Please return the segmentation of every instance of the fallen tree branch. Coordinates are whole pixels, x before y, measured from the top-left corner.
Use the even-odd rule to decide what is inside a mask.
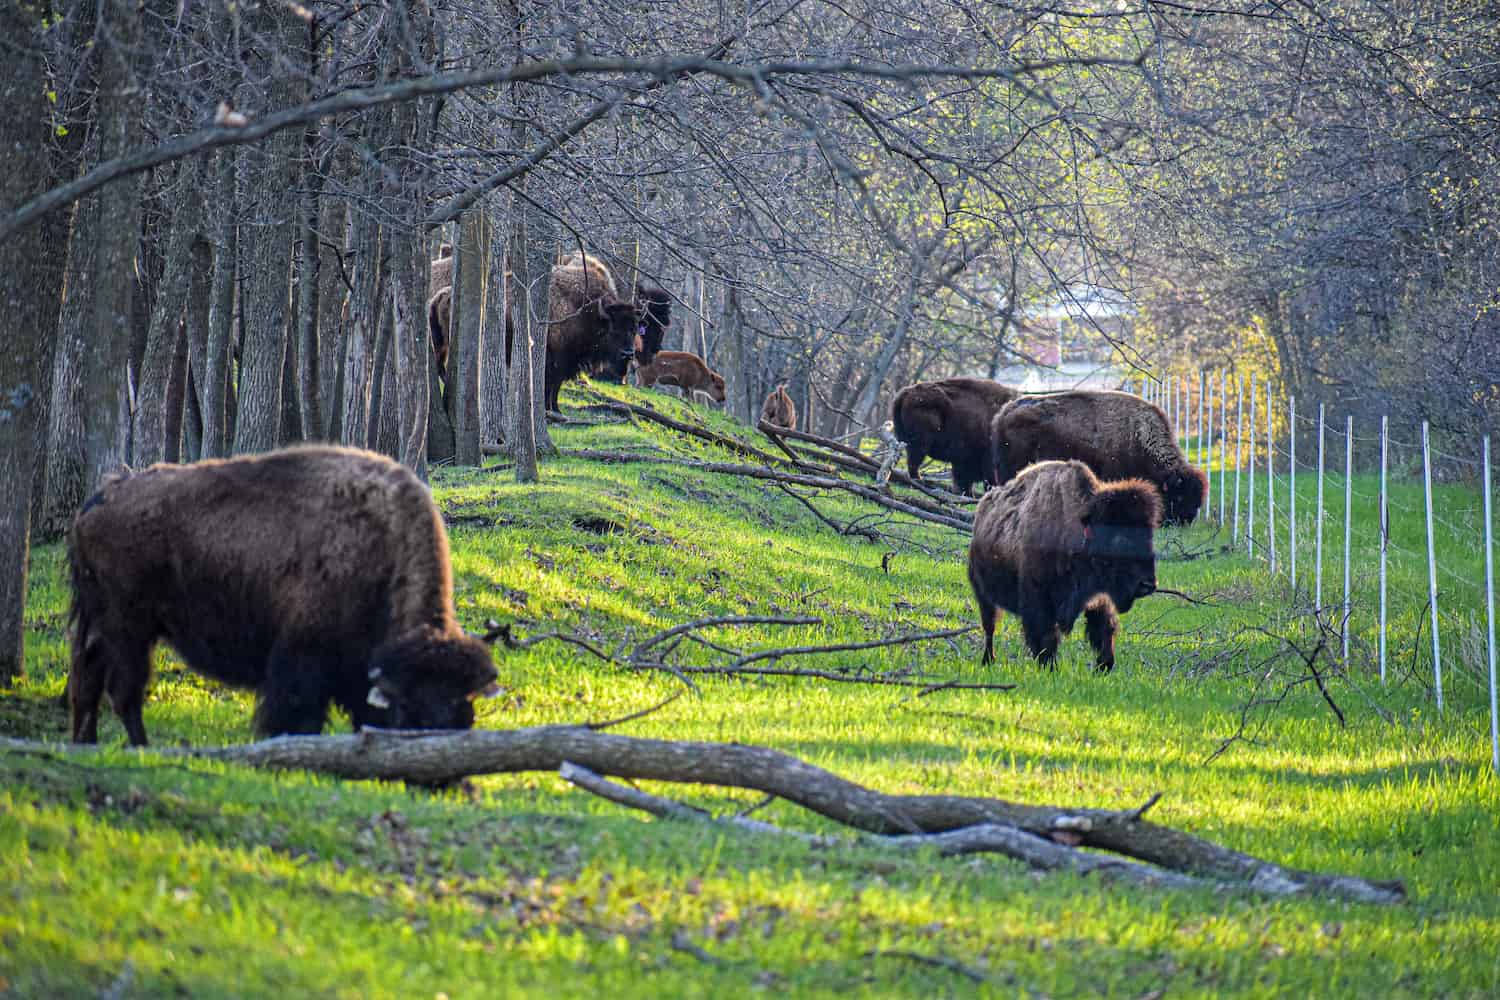
[[[885,835],[952,833],[959,842],[963,828],[993,823],[1014,828],[1046,842],[1060,836],[1071,846],[1094,848],[1150,863],[1168,871],[1227,883],[1272,895],[1318,895],[1359,902],[1391,904],[1406,898],[1401,883],[1368,880],[1357,876],[1297,871],[1134,816],[1132,810],[1076,809],[1021,804],[995,798],[946,795],[882,794],[787,754],[768,748],[737,744],[633,738],[573,725],[554,725],[503,731],[422,732],[365,730],[349,735],[285,736],[244,745],[209,748],[164,748],[153,751],[169,758],[197,758],[277,770],[302,769],[352,779],[402,780],[437,785],[476,775],[536,771],[556,772],[568,761],[599,774],[629,779],[717,785],[754,790],[781,798],[860,831]],[[48,746],[24,740],[4,739],[0,750],[71,756],[95,753],[97,748]]]

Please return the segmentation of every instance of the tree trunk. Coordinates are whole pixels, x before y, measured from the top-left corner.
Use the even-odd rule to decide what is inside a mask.
[[[89,488],[87,465],[88,457],[84,434],[86,417],[82,383],[94,312],[95,287],[92,281],[99,244],[100,194],[81,199],[75,207],[67,249],[67,260],[51,379],[43,511],[35,530],[40,541],[54,542],[64,537]]]
[[[340,393],[342,366],[345,350],[348,291],[345,282],[343,255],[340,251],[352,248],[353,231],[349,223],[349,214],[342,199],[326,198],[323,204],[321,231],[328,238],[320,247],[317,333],[320,376],[319,399],[324,418],[319,438],[336,442],[341,439],[339,425],[342,410]]]
[[[287,128],[252,148],[248,163],[247,198],[257,224],[248,229],[247,280],[242,311],[247,333],[242,349],[234,445],[235,453],[262,452],[276,448],[281,439],[283,387],[289,336],[290,257],[298,232],[298,204],[287,199],[298,183],[300,132]],[[283,54],[297,51],[301,23],[288,8],[275,5],[260,8],[260,28],[272,40],[280,42]],[[277,110],[297,104],[304,92],[300,74],[283,69],[276,71],[265,106]]]
[[[150,321],[145,353],[139,382],[134,435],[136,465],[147,465],[166,460],[167,450],[178,451],[176,442],[168,444],[168,425],[180,432],[182,393],[177,392],[175,420],[170,412],[171,385],[174,361],[182,334],[181,322],[186,308],[192,275],[193,247],[200,233],[201,200],[198,170],[190,165],[177,176],[179,191],[175,203],[164,269]]]
[[[81,394],[85,459],[85,491],[92,489],[102,476],[124,462],[130,410],[128,361],[132,337],[134,282],[140,238],[141,180],[138,175],[117,180],[101,190],[97,253],[94,263],[94,317],[85,347]],[[100,159],[105,162],[136,148],[141,140],[142,96],[134,62],[141,51],[140,7],[131,0],[104,0],[101,16],[111,42],[102,53],[99,85]]]
[[[448,392],[454,402],[455,462],[460,465],[477,467],[482,464],[479,391],[480,387],[480,351],[483,334],[483,322],[488,310],[486,277],[488,272],[490,231],[484,208],[479,207],[467,211],[462,217],[457,248],[456,273],[454,291],[461,308],[453,332],[454,343],[450,345]]]
[[[192,248],[193,263],[186,311],[185,338],[188,371],[183,422],[183,461],[195,461],[203,457],[203,402],[207,385],[206,363],[212,284],[212,247],[205,233],[199,235]]]
[[[164,440],[165,446],[163,460],[170,463],[177,463],[182,460],[183,438],[188,377],[188,357],[187,334],[185,327],[179,326],[176,346],[173,352],[167,387],[164,428]]]
[[[0,572],[0,685],[8,684],[22,673],[24,662],[24,620],[33,479],[36,472],[39,423],[50,376],[43,364],[47,344],[55,335],[65,257],[67,213],[57,211],[0,242],[0,328],[7,332],[0,339]],[[45,97],[50,77],[45,59],[26,45],[40,27],[37,5],[0,4],[0,36],[7,40],[6,68],[0,75],[0,206],[22,205],[56,182],[49,152],[51,118]]]
[[[238,159],[236,149],[229,147],[220,151],[216,158],[216,194],[212,201],[214,239],[207,341],[205,346],[202,388],[203,420],[203,456],[211,458],[226,456],[233,432],[228,399],[233,361],[233,328],[238,267],[237,188]]]
[[[528,219],[530,214],[523,207],[522,199],[518,197],[514,203],[511,225],[512,292],[510,297],[516,306],[514,342],[509,377],[511,395],[507,405],[510,416],[507,438],[508,450],[516,465],[517,482],[529,483],[538,481],[538,473],[534,384],[532,373],[539,352],[534,341],[545,305],[539,311],[532,272],[534,260],[527,252]],[[524,177],[519,183],[525,185]]]
[[[507,275],[509,219],[497,211],[490,218],[486,266],[489,270],[485,312],[481,326],[479,405],[481,445],[497,445],[503,440],[506,414],[507,319],[511,316],[510,288]]]
[[[395,403],[399,417],[398,460],[426,481],[427,434],[430,399],[431,352],[425,310],[429,258],[421,240],[416,234],[400,234],[394,242],[392,260],[393,357],[395,362],[396,384]]]
[[[307,128],[304,142],[304,188],[301,201],[300,251],[297,258],[296,350],[298,366],[300,437],[308,441],[323,440],[325,432],[321,395],[319,318],[320,273],[322,258],[319,243],[319,227],[321,220],[321,192],[322,176],[315,161],[317,129]]]
[[[393,458],[397,458],[399,445],[399,411],[393,400],[395,395],[395,363],[392,356],[393,323],[391,310],[384,308],[379,315],[379,328],[376,338],[371,366],[367,434],[364,446]]]
[[[344,324],[346,328],[342,384],[341,442],[365,448],[372,415],[370,385],[374,359],[373,355],[385,308],[385,232],[369,214],[360,213],[354,226],[357,236],[353,250],[356,272],[356,294],[350,296],[348,314]]]

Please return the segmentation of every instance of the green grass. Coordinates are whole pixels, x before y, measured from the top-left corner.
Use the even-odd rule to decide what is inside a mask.
[[[945,692],[917,700],[898,690],[785,679],[702,681],[701,692],[621,730],[635,735],[751,742],[779,748],[883,790],[982,794],[1038,802],[1121,808],[1164,792],[1153,818],[1290,865],[1406,880],[1412,901],[1395,908],[1115,888],[1068,876],[1038,876],[1003,858],[902,857],[855,847],[820,849],[640,817],[540,773],[477,779],[468,793],[429,794],[396,786],[169,761],[125,749],[113,717],[101,727],[106,753],[78,760],[0,753],[0,996],[83,995],[126,982],[122,995],[266,996],[721,995],[881,995],[973,992],[975,984],[949,970],[869,951],[945,956],[987,973],[992,995],[1490,996],[1500,992],[1499,789],[1488,769],[1486,698],[1474,683],[1455,683],[1441,719],[1404,658],[1382,688],[1364,657],[1329,689],[1349,719],[1343,729],[1311,684],[1289,687],[1281,704],[1252,711],[1252,737],[1205,761],[1239,726],[1241,708],[1257,689],[1279,693],[1296,672],[1285,659],[1263,680],[1276,643],[1257,629],[1302,636],[1284,584],[1206,525],[1162,533],[1161,583],[1213,602],[1213,608],[1153,598],[1124,618],[1116,673],[1095,676],[1079,628],[1052,674],[1026,660],[1014,621],[1002,624],[996,668],[978,667],[979,638],[819,657],[819,667],[916,668],[969,680],[1016,680],[1012,693]],[[732,613],[818,615],[820,626],[717,630],[714,640],[744,648],[844,640],[972,623],[961,537],[940,527],[902,528],[912,545],[873,544],[837,535],[794,500],[764,484],[665,465],[548,461],[540,487],[518,487],[507,472],[440,471],[436,498],[451,521],[459,615],[472,628],[493,616],[521,632],[587,631],[607,646],[695,617]],[[608,718],[645,706],[675,688],[670,677],[621,673],[566,645],[551,642],[498,657],[508,696],[486,704],[480,725],[497,728]],[[42,548],[33,563],[27,678],[0,698],[0,733],[59,739],[67,722],[57,700],[66,671],[62,553]],[[250,699],[202,681],[162,653],[145,720],[156,744],[247,741]],[[652,426],[554,427],[563,448],[661,448],[696,457],[726,457]],[[739,792],[647,786],[721,812],[756,801]],[[828,832],[831,825],[780,802],[756,814],[792,828]],[[868,511],[858,501],[815,498],[821,512],[840,522]],[[1476,547],[1449,537],[1449,562],[1471,566]],[[685,939],[716,958],[711,963],[673,945]]]

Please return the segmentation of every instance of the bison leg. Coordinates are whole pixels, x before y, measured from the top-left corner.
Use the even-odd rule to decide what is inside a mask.
[[[105,690],[109,691],[111,703],[124,723],[130,743],[139,747],[147,743],[141,712],[149,670],[150,642],[90,635],[78,637],[77,643],[82,651],[75,655],[68,682],[73,741],[79,743],[97,743],[100,703]]]
[[[270,658],[265,679],[258,690],[259,700],[254,719],[254,730],[261,738],[288,734],[319,734],[326,724],[331,698],[328,685],[333,664],[321,657],[299,650],[277,649]]]
[[[907,456],[908,474],[914,481],[920,478],[919,471],[927,456],[921,449],[914,447],[908,443],[907,450]]]
[[[1039,662],[1051,667],[1054,662],[1062,632],[1053,614],[1035,602],[1026,602],[1021,613],[1021,619],[1023,634],[1029,650]]]
[[[985,645],[982,660],[982,665],[988,665],[994,663],[993,640],[997,617],[997,607],[982,597],[977,597],[980,619],[985,638]]]
[[[1101,597],[1085,607],[1086,635],[1096,654],[1096,666],[1099,671],[1106,672],[1112,670],[1115,661],[1114,644],[1118,626],[1118,616],[1111,602]]]

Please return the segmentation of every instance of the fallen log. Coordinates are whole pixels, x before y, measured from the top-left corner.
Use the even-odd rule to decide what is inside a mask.
[[[944,834],[986,824],[1002,824],[1064,846],[1093,848],[1142,861],[1165,870],[1228,883],[1268,895],[1316,895],[1358,902],[1389,904],[1405,899],[1402,883],[1291,869],[1142,818],[1147,807],[1124,810],[1027,805],[989,797],[880,793],[771,748],[723,743],[635,738],[603,732],[585,725],[552,725],[505,731],[428,732],[364,730],[351,735],[285,736],[238,746],[152,749],[163,757],[205,759],[276,770],[305,770],[351,779],[399,780],[440,785],[476,775],[559,770],[567,761],[598,774],[628,779],[715,785],[753,790],[779,797],[855,830],[886,836]],[[95,747],[65,747],[5,738],[0,749],[35,754],[88,755]]]

